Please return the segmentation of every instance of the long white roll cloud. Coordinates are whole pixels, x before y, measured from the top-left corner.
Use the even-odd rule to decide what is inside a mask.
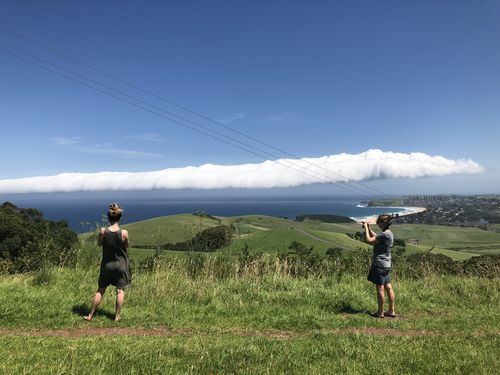
[[[359,154],[340,154],[314,158],[292,159],[283,159],[254,164],[226,165],[205,164],[197,167],[170,168],[156,171],[140,172],[63,173],[58,175],[0,180],[0,193],[27,193],[93,191],[139,190],[192,188],[197,189],[238,188],[259,188],[290,187],[315,183],[360,181],[374,179],[403,178],[415,178],[433,176],[443,176],[455,174],[471,174],[483,172],[483,167],[470,159],[451,160],[441,156],[432,156],[422,153],[404,153],[386,152],[379,150],[369,150]]]

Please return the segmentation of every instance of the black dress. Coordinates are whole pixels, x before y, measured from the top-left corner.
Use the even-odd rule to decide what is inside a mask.
[[[113,232],[106,228],[103,237],[102,245],[103,255],[100,270],[98,285],[100,288],[104,288],[110,285],[113,285],[120,289],[127,287],[131,284],[132,278],[130,266],[126,248],[122,238],[122,231],[120,228],[117,232]]]

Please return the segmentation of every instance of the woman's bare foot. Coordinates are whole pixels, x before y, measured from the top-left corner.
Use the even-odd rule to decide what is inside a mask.
[[[387,317],[394,318],[396,317],[396,313],[393,311],[387,311],[383,314]]]
[[[121,320],[121,316],[115,316],[114,321],[116,322]]]
[[[88,316],[84,316],[83,319],[87,321],[91,321],[93,317],[90,315],[86,315]]]

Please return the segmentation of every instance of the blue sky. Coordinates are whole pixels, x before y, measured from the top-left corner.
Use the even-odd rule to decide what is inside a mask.
[[[496,1],[413,1],[252,1],[172,1],[168,2],[96,1],[75,2],[3,1],[0,5],[0,26],[18,33],[268,143],[301,157],[318,157],[343,153],[358,154],[373,148],[402,153],[418,152],[453,159],[471,159],[484,167],[482,174],[368,182],[380,189],[396,193],[429,192],[500,193],[500,154],[497,147],[500,131],[500,3]],[[0,52],[0,125],[4,141],[0,151],[0,179],[51,175],[66,172],[126,171],[139,172],[209,163],[225,165],[262,162],[258,157],[214,140]],[[151,103],[194,120],[192,116],[0,29],[0,41]],[[328,191],[325,186],[305,191]],[[11,48],[0,43],[2,49],[15,53]]]

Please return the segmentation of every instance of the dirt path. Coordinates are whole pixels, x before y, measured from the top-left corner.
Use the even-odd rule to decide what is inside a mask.
[[[0,336],[45,337],[58,337],[75,338],[89,336],[133,336],[156,337],[171,337],[205,335],[219,335],[223,334],[234,335],[238,335],[244,337],[263,337],[281,339],[291,339],[297,337],[304,337],[311,336],[315,334],[336,335],[358,334],[365,335],[407,337],[440,336],[456,336],[460,333],[447,333],[435,331],[419,330],[415,329],[401,330],[386,328],[375,328],[371,327],[359,328],[347,328],[316,330],[307,332],[295,331],[270,330],[264,331],[238,329],[222,330],[196,330],[184,328],[180,328],[174,329],[166,327],[155,327],[151,328],[135,327],[83,327],[81,328],[53,329],[27,330],[25,329],[4,329],[0,328]],[[478,331],[474,336],[483,336],[486,334]],[[490,332],[489,335],[499,335],[500,332]]]

